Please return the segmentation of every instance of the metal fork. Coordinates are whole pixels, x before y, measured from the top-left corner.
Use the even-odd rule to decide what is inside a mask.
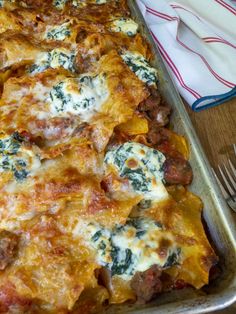
[[[236,212],[236,170],[230,159],[228,159],[228,164],[230,165],[223,164],[223,166],[218,166],[219,171],[223,182],[223,184],[222,184],[213,169],[213,172],[215,176],[223,195],[227,203],[231,209],[235,212]],[[236,150],[236,145],[234,149]]]

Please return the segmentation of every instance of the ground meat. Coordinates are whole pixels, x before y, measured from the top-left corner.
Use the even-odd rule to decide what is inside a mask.
[[[16,255],[17,247],[18,240],[16,235],[10,232],[3,230],[1,231],[0,232],[0,270],[4,270],[14,259],[15,255]]]
[[[147,119],[155,123],[161,127],[166,125],[169,121],[169,117],[171,110],[169,106],[162,100],[160,94],[153,88],[151,89],[150,90],[150,95],[147,99],[140,103],[139,107],[138,105],[138,110],[139,112],[144,114]]]
[[[186,185],[191,183],[193,176],[192,170],[191,166],[188,161],[182,158],[175,158],[167,157],[167,158],[164,164],[164,178],[167,184],[179,184]]]
[[[153,89],[150,89],[150,96],[145,100],[138,106],[138,112],[144,115],[147,120],[148,120],[149,124],[149,131],[147,134],[147,139],[150,144],[155,145],[159,143],[161,139],[160,129],[162,128],[169,123],[169,116],[171,112],[171,110],[169,106],[162,100],[160,95],[157,90]]]
[[[133,289],[136,294],[138,303],[145,303],[151,300],[154,296],[162,291],[162,283],[160,279],[161,274],[162,272],[158,267],[157,265],[154,265],[147,270],[143,272],[137,272],[134,276],[131,281],[131,288]]]

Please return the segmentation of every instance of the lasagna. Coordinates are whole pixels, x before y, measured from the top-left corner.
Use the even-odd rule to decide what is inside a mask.
[[[210,270],[216,264],[218,259],[209,243],[201,221],[202,201],[187,189],[192,180],[192,170],[188,161],[189,151],[185,138],[168,128],[171,109],[160,96],[158,72],[150,63],[152,56],[147,43],[140,33],[139,25],[131,17],[125,0],[0,0],[0,272],[0,313],[97,313],[112,304],[148,302],[163,292],[187,286],[199,289],[208,283]]]

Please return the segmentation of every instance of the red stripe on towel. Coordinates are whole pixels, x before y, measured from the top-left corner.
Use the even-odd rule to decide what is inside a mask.
[[[236,46],[222,38],[216,37],[203,37],[205,38],[201,38],[206,42],[220,42],[230,46],[236,49]]]
[[[173,17],[161,12],[155,10],[146,6],[147,11],[152,14],[165,19],[170,21],[173,20],[178,20],[178,18],[177,17]]]
[[[184,47],[188,50],[196,54],[200,57],[214,77],[223,84],[228,87],[231,88],[235,87],[235,84],[226,80],[217,74],[211,67],[207,61],[202,55],[197,52],[193,50],[181,41],[178,37],[178,34],[176,37],[178,43]]]
[[[196,99],[201,98],[201,95],[192,89],[187,86],[184,81],[180,73],[171,59],[167,53],[164,48],[161,44],[156,37],[153,32],[151,32],[155,41],[156,41],[160,50],[160,52],[163,57],[172,70],[174,74],[179,82],[181,86],[194,96]]]
[[[235,15],[236,15],[236,9],[224,1],[222,0],[215,0],[215,1],[224,7],[229,11]]]

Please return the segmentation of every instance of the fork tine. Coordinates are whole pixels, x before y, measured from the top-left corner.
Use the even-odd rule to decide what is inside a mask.
[[[233,187],[234,193],[235,195],[236,191],[236,183],[234,179],[230,173],[228,169],[224,163],[224,165],[225,171],[228,177],[230,182],[231,182],[231,187]]]
[[[230,197],[228,193],[226,191],[224,187],[221,183],[213,168],[212,167],[212,171],[220,188],[223,195],[225,199],[229,198]]]
[[[233,174],[236,179],[236,170],[230,159],[228,159],[229,164]]]
[[[228,182],[228,181],[220,166],[218,166],[220,173],[225,184],[230,195],[233,196],[235,193]]]

